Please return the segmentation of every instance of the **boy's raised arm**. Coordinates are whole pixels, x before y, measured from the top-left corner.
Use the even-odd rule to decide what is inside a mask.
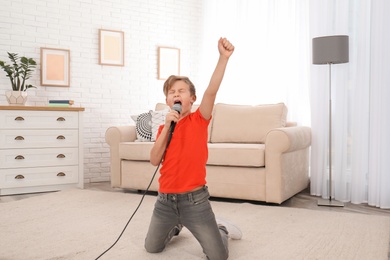
[[[220,55],[215,69],[212,75],[208,86],[204,94],[199,108],[201,113],[203,117],[207,120],[211,117],[211,115],[218,90],[222,81],[228,61],[230,57],[234,50],[234,46],[225,38],[220,38],[218,42],[218,48]]]

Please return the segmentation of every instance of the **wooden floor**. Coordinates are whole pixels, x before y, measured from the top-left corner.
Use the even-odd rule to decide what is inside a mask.
[[[320,197],[310,196],[309,190],[305,190],[290,199],[281,204],[280,206],[285,207],[300,208],[317,210],[328,211],[334,211],[356,213],[367,214],[382,215],[390,217],[390,209],[382,209],[375,207],[370,206],[366,204],[360,204],[344,203],[344,207],[340,207],[318,206],[317,203]],[[123,190],[111,188],[110,183],[108,182],[99,182],[97,183],[91,183],[85,184],[85,189],[104,191],[115,192],[123,192]],[[45,193],[36,193],[32,194],[26,194],[16,195],[0,196],[0,203],[4,202],[8,202],[18,200],[26,198],[33,196],[39,196]],[[233,201],[241,202],[239,200],[235,200],[223,199],[212,198],[212,200]],[[264,205],[264,203],[254,202],[250,202],[261,205]]]

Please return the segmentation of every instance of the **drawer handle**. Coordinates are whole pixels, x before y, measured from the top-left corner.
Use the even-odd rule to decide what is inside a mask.
[[[25,159],[25,157],[21,155],[19,155],[15,157],[15,160],[21,160]]]
[[[63,177],[67,175],[63,172],[60,172],[56,175],[59,177]]]
[[[22,117],[19,116],[14,119],[16,121],[22,121],[26,120]]]
[[[65,118],[61,117],[57,118],[57,121],[66,121]]]
[[[63,154],[59,154],[58,153],[57,158],[64,158],[67,157]]]
[[[16,135],[15,140],[24,140],[24,137],[22,136],[17,136]]]
[[[15,179],[23,179],[26,178],[22,175],[17,175],[16,174]]]
[[[64,140],[66,138],[62,135],[60,135],[56,137],[58,138],[56,139],[60,140]]]

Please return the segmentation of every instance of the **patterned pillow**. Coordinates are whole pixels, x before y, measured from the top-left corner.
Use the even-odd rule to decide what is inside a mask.
[[[136,123],[136,128],[137,140],[135,141],[144,142],[149,142],[151,141],[152,131],[152,125],[151,121],[152,117],[151,111],[148,112],[139,114],[138,116],[131,116],[132,118]]]
[[[163,109],[165,110],[154,111],[150,111],[151,113],[151,126],[152,130],[151,141],[156,141],[156,137],[158,130],[159,126],[164,124],[166,115],[169,113],[169,109]]]

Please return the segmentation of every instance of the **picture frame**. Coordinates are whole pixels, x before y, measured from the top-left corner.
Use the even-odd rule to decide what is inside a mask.
[[[122,31],[99,29],[99,64],[101,65],[120,66],[124,66],[124,32]]]
[[[41,61],[41,86],[47,86],[70,87],[70,50],[66,49],[61,49],[40,47]]]
[[[169,76],[174,75],[180,75],[180,50],[179,48],[169,47],[159,47],[158,50],[158,79],[161,80],[166,80]]]

